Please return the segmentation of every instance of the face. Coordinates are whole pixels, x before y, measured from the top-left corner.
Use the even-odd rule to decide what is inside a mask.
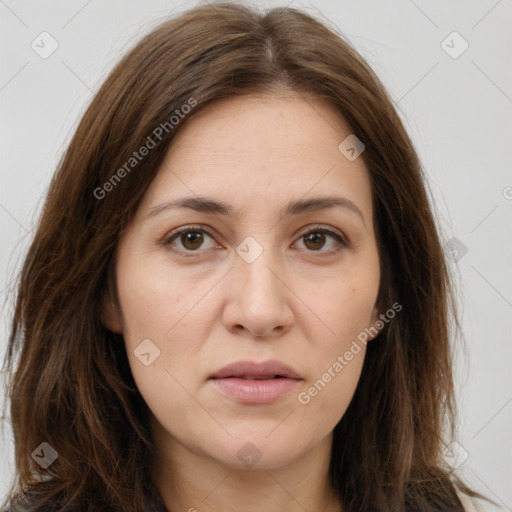
[[[286,96],[245,96],[223,100],[201,109],[180,128],[130,227],[122,234],[116,256],[116,278],[121,312],[106,311],[106,326],[123,334],[131,369],[139,390],[152,413],[152,430],[159,443],[168,447],[179,446],[232,467],[242,467],[259,458],[258,468],[271,469],[289,463],[332,438],[332,431],[349,405],[362,370],[365,348],[357,336],[375,324],[380,271],[372,214],[372,200],[369,173],[361,158],[350,161],[337,147],[352,131],[328,103],[291,94]],[[297,372],[294,380],[272,365],[261,371],[286,375],[266,381],[250,379],[252,370],[241,366],[239,379],[228,375],[223,379],[210,378],[231,363],[242,362],[266,363],[274,359]],[[225,205],[227,213],[217,207],[201,210],[200,201],[176,208],[170,204],[184,198],[210,200]],[[305,203],[317,197],[339,200],[333,204]],[[288,209],[289,205],[300,201],[310,206]]]

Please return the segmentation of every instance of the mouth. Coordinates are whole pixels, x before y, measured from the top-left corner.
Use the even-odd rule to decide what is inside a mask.
[[[285,378],[290,378],[285,376],[279,375],[265,376],[261,376],[239,375],[229,375],[231,376],[221,377],[212,377],[210,378],[214,380],[219,379],[236,378],[246,380],[267,380]]]
[[[239,378],[249,380],[264,380],[280,378],[284,378],[302,380],[301,375],[295,370],[289,366],[277,360],[271,360],[265,362],[259,363],[251,361],[240,361],[227,365],[210,376],[210,379]]]
[[[276,360],[262,363],[247,361],[238,362],[227,366],[218,371],[209,378],[216,390],[231,399],[244,404],[268,404],[287,394],[294,389],[304,380],[296,370]]]
[[[280,375],[268,376],[267,377],[249,376],[243,375],[238,377],[233,375],[234,376],[226,377],[222,377],[225,378],[238,378],[246,380],[265,380],[283,378],[287,378],[285,377]]]

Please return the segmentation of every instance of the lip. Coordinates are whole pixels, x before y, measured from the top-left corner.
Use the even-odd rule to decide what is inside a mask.
[[[294,379],[302,379],[302,377],[299,373],[289,366],[277,360],[270,360],[258,363],[253,361],[248,360],[246,361],[238,361],[227,365],[210,376],[210,378],[245,377],[259,377],[264,378],[273,377],[277,375],[283,377]]]
[[[298,386],[303,380],[299,373],[289,366],[277,360],[270,360],[260,363],[249,361],[239,361],[228,365],[211,375],[209,380],[219,392],[244,404],[264,404],[274,402],[280,397],[288,393]],[[251,380],[251,378],[258,378],[258,380]]]

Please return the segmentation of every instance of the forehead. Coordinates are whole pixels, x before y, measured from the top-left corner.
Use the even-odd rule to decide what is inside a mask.
[[[350,162],[338,149],[339,144],[351,133],[351,129],[332,104],[308,95],[287,93],[275,95],[244,95],[219,100],[202,108],[184,122],[173,140],[160,170],[148,191],[146,203],[184,195],[213,196],[236,207],[248,204],[253,200],[265,203],[286,202],[306,196],[339,192],[354,201],[371,203],[369,175],[362,157]]]
[[[190,150],[188,157],[204,157],[206,152],[213,154],[221,153],[223,158],[237,157],[246,155],[250,157],[257,153],[267,156],[283,156],[290,157],[290,150],[301,150],[301,156],[305,157],[308,149],[315,149],[310,155],[312,159],[318,158],[320,152],[331,153],[339,144],[339,137],[344,133],[350,133],[349,127],[333,105],[310,95],[288,92],[276,94],[265,94],[236,96],[216,101],[194,113],[186,122],[173,141],[169,153],[170,157],[181,148],[186,147]]]

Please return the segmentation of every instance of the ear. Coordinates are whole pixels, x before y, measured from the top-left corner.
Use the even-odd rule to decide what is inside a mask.
[[[124,333],[120,319],[120,313],[116,307],[111,300],[108,293],[105,293],[102,301],[101,314],[100,318],[102,325],[111,331],[120,334]]]

